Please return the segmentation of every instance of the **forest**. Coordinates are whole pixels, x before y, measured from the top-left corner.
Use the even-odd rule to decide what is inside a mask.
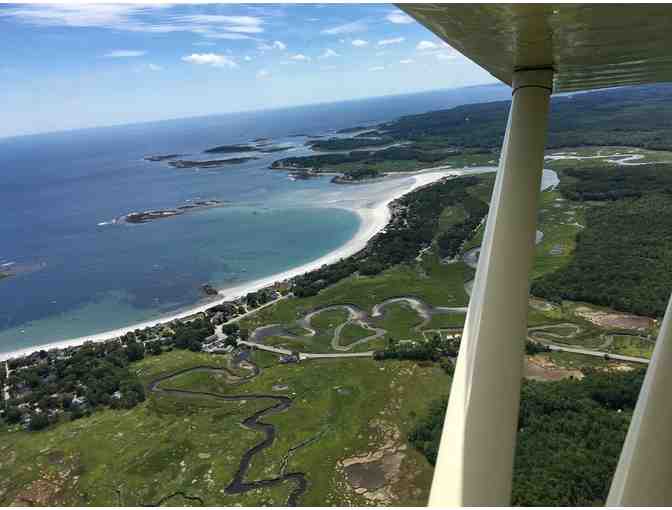
[[[585,228],[578,234],[576,248],[571,261],[561,269],[534,281],[531,290],[534,295],[556,302],[563,300],[584,301],[622,311],[653,317],[663,316],[672,286],[672,224],[669,220],[672,214],[672,174],[670,165],[659,164],[617,168],[598,168],[583,170],[565,170],[568,179],[561,179],[560,191],[567,197],[576,200],[591,200],[585,214]]]
[[[559,381],[545,382],[523,381],[514,469],[512,503],[516,506],[595,506],[604,504],[644,375],[644,369],[628,372],[586,371],[583,380],[570,379]],[[448,399],[441,399],[434,403],[409,434],[409,440],[431,463],[435,463]]]
[[[429,163],[434,163],[440,161],[448,156],[460,154],[453,150],[431,151],[423,150],[413,146],[397,146],[375,151],[356,150],[349,153],[321,154],[309,156],[293,157],[284,158],[274,162],[270,167],[275,168],[311,168],[318,170],[326,167],[349,163],[358,163],[365,165],[395,160],[406,161],[417,161]]]
[[[591,145],[596,146],[620,145],[653,149],[672,149],[672,134],[669,120],[672,114],[672,84],[654,85],[613,89],[588,93],[556,96],[552,99],[547,142],[547,148]],[[426,139],[441,138],[444,144],[459,147],[499,148],[502,144],[510,100],[486,103],[465,105],[450,109],[406,116],[378,127],[386,135],[396,140],[422,141]]]
[[[395,141],[388,137],[377,137],[373,138],[365,137],[354,137],[350,138],[335,138],[311,140],[309,144],[313,150],[328,150],[332,151],[337,150],[354,150],[368,147],[372,147],[386,145],[394,142]]]
[[[451,226],[450,229],[442,233],[437,239],[437,243],[439,250],[439,255],[443,258],[453,258],[458,254],[465,240],[469,238],[487,214],[488,210],[488,205],[470,194],[463,192],[460,202],[466,213],[467,217],[461,222]]]

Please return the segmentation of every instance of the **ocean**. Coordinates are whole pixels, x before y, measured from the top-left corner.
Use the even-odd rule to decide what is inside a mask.
[[[276,274],[316,259],[346,243],[356,234],[360,219],[354,212],[328,206],[324,197],[348,193],[348,187],[331,183],[328,177],[308,180],[291,180],[285,172],[269,170],[268,165],[282,157],[307,154],[305,134],[328,134],[345,127],[391,120],[401,115],[451,107],[462,103],[505,98],[509,92],[505,87],[489,86],[270,111],[222,115],[0,139],[0,204],[0,268],[18,269],[16,276],[0,279],[0,353],[101,332],[152,319],[196,304],[204,299],[203,283],[224,289]],[[161,162],[144,161],[143,156],[174,153],[188,154],[195,159],[217,159],[235,155],[203,155],[202,151],[215,145],[246,143],[259,138],[270,138],[273,144],[292,146],[290,151],[269,154],[243,164],[206,170],[177,169]],[[227,205],[140,224],[111,224],[112,220],[129,212],[168,208],[208,199],[224,200]]]

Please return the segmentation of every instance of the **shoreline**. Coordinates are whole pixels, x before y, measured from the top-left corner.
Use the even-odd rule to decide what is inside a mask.
[[[356,213],[360,219],[360,225],[355,235],[342,246],[310,262],[267,277],[219,290],[217,299],[168,314],[157,318],[99,333],[42,344],[6,352],[0,352],[0,361],[21,357],[38,351],[78,346],[88,342],[100,342],[110,340],[135,330],[151,327],[202,312],[222,302],[233,300],[250,292],[255,292],[274,283],[298,276],[349,257],[362,250],[375,235],[386,227],[391,218],[390,203],[415,190],[449,176],[458,176],[468,174],[470,169],[436,167],[418,171],[400,174],[399,177],[413,178],[413,182],[409,186],[391,190],[381,199],[349,207],[342,205],[333,207],[347,209]],[[496,170],[496,167],[480,167],[486,172]]]

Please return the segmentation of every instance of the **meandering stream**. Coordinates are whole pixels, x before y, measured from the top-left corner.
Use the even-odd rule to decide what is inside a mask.
[[[294,487],[287,499],[286,506],[297,506],[300,497],[305,493],[308,484],[306,475],[302,472],[281,473],[278,477],[251,481],[244,481],[247,475],[254,456],[272,445],[276,437],[276,429],[275,425],[262,421],[263,418],[285,411],[291,407],[293,400],[286,396],[263,394],[223,395],[218,393],[171,388],[165,388],[160,385],[182,375],[194,372],[206,372],[231,376],[237,379],[233,384],[241,384],[252,379],[260,374],[260,370],[255,364],[248,360],[252,373],[247,376],[239,376],[229,369],[209,366],[199,366],[185,369],[165,375],[154,380],[149,384],[149,392],[183,398],[204,397],[229,402],[235,401],[270,400],[273,404],[258,411],[243,420],[242,424],[245,428],[259,432],[264,435],[264,439],[246,451],[242,456],[238,467],[231,482],[225,488],[225,493],[232,495],[245,493],[260,488],[270,487],[287,482],[293,483]],[[201,498],[180,493],[175,493],[169,496],[162,498],[156,506],[173,497],[178,495],[203,502]]]

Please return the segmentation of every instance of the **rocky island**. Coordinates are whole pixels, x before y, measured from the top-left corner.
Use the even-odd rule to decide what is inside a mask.
[[[154,162],[160,162],[168,160],[174,159],[185,156],[185,154],[167,154],[165,155],[161,155],[145,156],[143,159],[147,161]]]
[[[123,222],[130,223],[145,223],[153,220],[181,215],[185,213],[208,208],[221,207],[226,203],[219,200],[206,200],[204,201],[199,201],[169,209],[150,210],[142,212],[132,212],[118,219],[115,223]]]
[[[180,160],[170,161],[168,164],[173,167],[181,169],[196,168],[215,168],[223,166],[242,164],[246,162],[258,159],[258,157],[250,156],[248,157],[240,157],[223,159],[213,160],[205,160],[201,161],[195,160]]]

